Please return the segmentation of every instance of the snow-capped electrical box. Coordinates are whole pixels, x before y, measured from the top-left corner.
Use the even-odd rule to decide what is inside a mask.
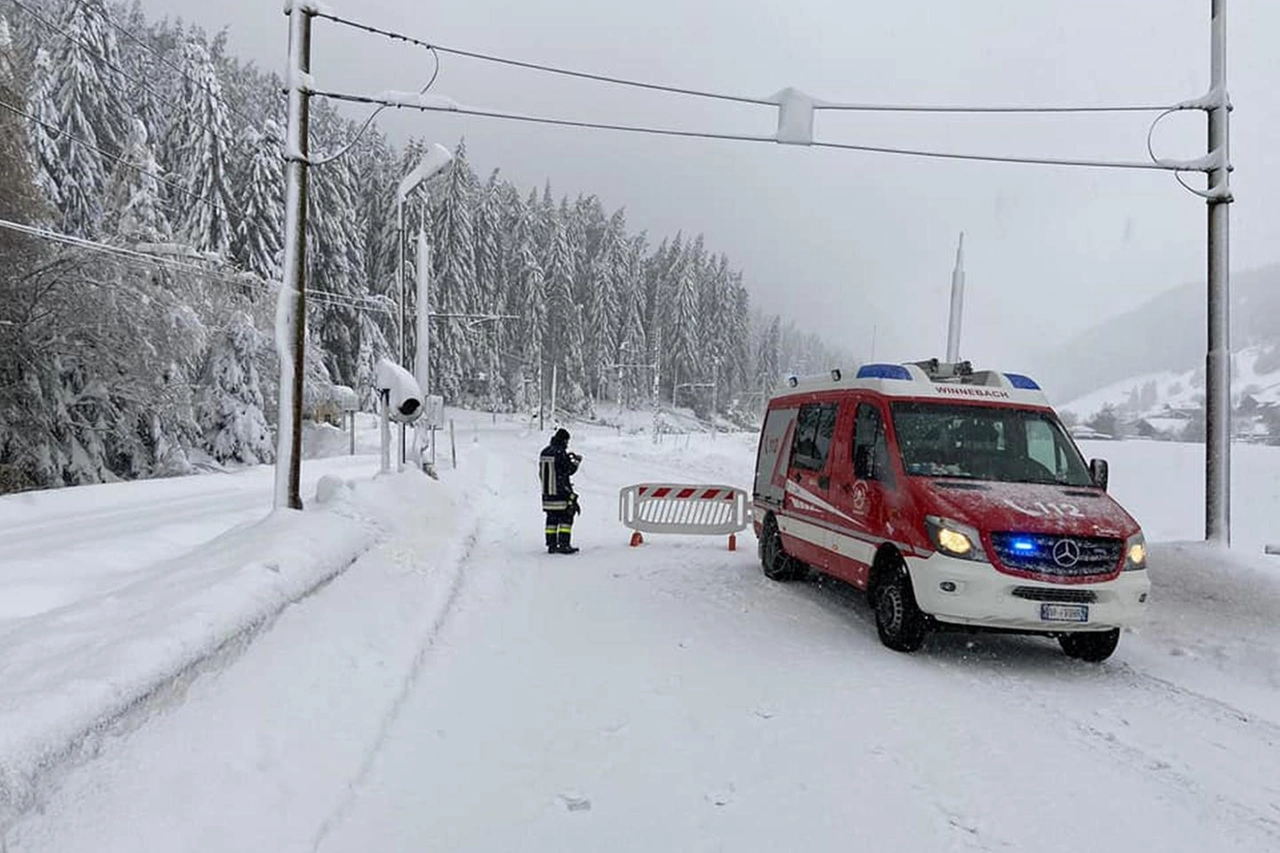
[[[446,423],[444,401],[443,397],[438,395],[431,395],[426,397],[420,422],[420,426],[431,429],[444,427]]]

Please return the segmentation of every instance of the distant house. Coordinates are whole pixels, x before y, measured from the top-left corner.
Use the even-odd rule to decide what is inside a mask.
[[[326,423],[336,426],[343,427],[346,414],[358,411],[360,407],[357,393],[349,387],[340,385],[331,385],[318,393],[307,415],[314,423]]]
[[[1203,406],[1199,405],[1189,405],[1174,406],[1166,405],[1160,414],[1161,417],[1179,419],[1185,421],[1203,418],[1204,414]]]
[[[1154,418],[1141,418],[1127,424],[1127,432],[1134,437],[1151,440],[1168,440],[1176,436],[1184,422],[1176,420],[1172,422],[1178,426],[1173,427],[1168,423],[1168,419]]]
[[[1156,433],[1154,437],[1166,440],[1177,440],[1188,426],[1189,419],[1180,417],[1168,416],[1154,416],[1143,419],[1147,426]]]
[[[1236,408],[1236,414],[1247,416],[1258,414],[1263,407],[1256,397],[1246,394],[1240,400]]]
[[[1086,425],[1080,424],[1073,427],[1069,428],[1069,433],[1074,439],[1084,441],[1108,441],[1115,440],[1115,436],[1101,432]]]

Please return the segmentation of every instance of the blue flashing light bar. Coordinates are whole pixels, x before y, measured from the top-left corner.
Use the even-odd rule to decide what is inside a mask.
[[[1006,373],[1005,375],[1015,389],[1031,390],[1038,391],[1043,389],[1032,379],[1024,375],[1012,373]]]
[[[893,364],[868,364],[860,367],[857,374],[857,379],[889,379],[910,381],[912,377],[907,368],[901,365]]]

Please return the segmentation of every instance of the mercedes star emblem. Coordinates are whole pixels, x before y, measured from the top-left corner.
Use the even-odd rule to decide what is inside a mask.
[[[1064,539],[1056,543],[1053,549],[1052,554],[1055,561],[1060,567],[1069,568],[1076,566],[1080,559],[1081,555],[1080,545],[1073,540]]]

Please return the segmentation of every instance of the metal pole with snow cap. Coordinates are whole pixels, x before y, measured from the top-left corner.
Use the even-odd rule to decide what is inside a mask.
[[[1231,108],[1226,81],[1226,0],[1211,0],[1211,83],[1208,99],[1208,157],[1214,166],[1209,170],[1205,195],[1208,207],[1207,249],[1207,280],[1208,288],[1206,376],[1206,540],[1217,545],[1230,546],[1231,402],[1229,248],[1229,206],[1233,200],[1230,184],[1229,121]]]
[[[399,253],[397,276],[400,332],[399,347],[401,365],[410,364],[407,349],[407,294],[404,282],[404,205],[410,193],[446,167],[452,159],[451,153],[438,143],[431,145],[416,167],[403,178],[397,189],[397,230]],[[412,364],[415,376],[423,393],[427,393],[429,373],[429,320],[426,290],[430,271],[422,268],[424,264],[429,264],[429,249],[426,245],[425,236],[420,232],[418,242],[418,271],[417,352]],[[405,463],[406,426],[402,423],[400,431],[400,466]],[[424,192],[424,204],[428,203]]]

